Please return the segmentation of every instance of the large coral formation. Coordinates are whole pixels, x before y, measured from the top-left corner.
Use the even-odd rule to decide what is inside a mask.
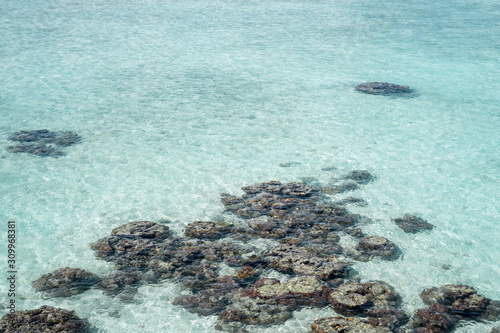
[[[332,310],[347,317],[333,317],[318,319],[311,326],[314,332],[367,332],[376,333],[399,332],[429,333],[450,331],[461,319],[493,319],[500,314],[500,304],[477,294],[473,288],[461,285],[449,285],[422,291],[422,300],[431,307],[418,310],[410,324],[402,328],[410,318],[400,307],[400,297],[390,285],[381,281],[360,282],[352,279],[355,272],[347,258],[366,261],[376,257],[387,260],[396,260],[401,252],[394,243],[382,236],[365,236],[360,226],[363,217],[349,213],[342,202],[335,203],[316,187],[302,183],[271,182],[242,187],[245,193],[240,197],[223,194],[221,198],[227,213],[236,215],[232,224],[221,222],[197,221],[186,225],[183,237],[176,236],[166,225],[147,221],[130,222],[113,229],[110,234],[91,245],[97,257],[113,263],[118,271],[101,279],[83,270],[66,268],[43,276],[32,284],[37,291],[44,291],[53,296],[69,296],[85,291],[94,284],[108,296],[127,296],[122,300],[130,300],[141,284],[169,279],[183,285],[187,290],[172,302],[190,312],[205,316],[214,315],[218,317],[216,328],[230,332],[249,332],[244,328],[250,325],[273,325],[282,323],[293,316],[293,312],[305,307],[321,307],[330,306]],[[371,182],[375,177],[366,171],[358,170],[341,177],[357,186]],[[402,219],[412,230],[426,228],[421,220],[406,216]],[[345,249],[338,244],[342,237],[347,237],[358,243]],[[249,244],[256,238],[266,239],[259,248]],[[269,278],[272,274],[279,275],[281,279]],[[357,198],[345,202],[360,202]]]
[[[73,145],[81,140],[80,136],[72,132],[53,132],[46,129],[35,130],[15,132],[8,138],[12,141],[20,142],[16,145],[7,147],[8,150],[14,153],[18,153],[21,152],[43,157],[51,156],[52,157],[57,157],[64,154],[60,148],[67,147]]]
[[[79,268],[71,268],[67,267],[58,269],[53,272],[44,275],[32,283],[33,288],[38,292],[43,292],[53,297],[67,297],[84,292],[90,288],[99,281],[98,276]]]
[[[38,309],[34,310],[18,311],[13,314],[7,314],[2,317],[0,321],[0,332],[9,333],[35,332],[40,333],[83,333],[88,326],[87,323],[76,316],[73,311],[69,311],[62,309],[44,305]]]

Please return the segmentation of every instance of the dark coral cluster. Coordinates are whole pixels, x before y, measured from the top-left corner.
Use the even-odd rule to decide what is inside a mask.
[[[406,214],[404,216],[399,218],[395,218],[394,221],[404,232],[409,233],[417,233],[423,230],[433,230],[434,226],[422,218],[414,215]]]
[[[356,86],[355,89],[357,91],[369,94],[380,95],[394,95],[407,94],[411,93],[410,87],[403,85],[399,85],[391,83],[385,82],[369,82],[367,83],[363,83]]]
[[[272,181],[241,188],[246,193],[239,197],[222,193],[221,197],[227,213],[236,215],[241,223],[230,224],[225,222],[199,221],[187,224],[182,237],[174,234],[166,225],[147,221],[130,222],[113,229],[109,235],[91,245],[97,257],[113,263],[118,272],[102,278],[78,268],[64,268],[45,275],[32,283],[34,288],[51,296],[64,297],[78,294],[92,287],[101,289],[104,294],[130,301],[140,285],[170,279],[188,288],[172,302],[192,313],[204,316],[214,315],[218,317],[215,328],[229,332],[246,332],[251,325],[277,325],[293,317],[294,312],[305,307],[327,307],[347,317],[329,317],[316,320],[311,326],[313,332],[371,332],[375,333],[398,332],[445,332],[453,328],[461,319],[494,319],[500,312],[498,302],[479,296],[472,287],[451,285],[425,290],[422,294],[423,301],[430,306],[415,313],[413,319],[400,308],[401,298],[391,286],[381,281],[362,282],[354,278],[355,273],[348,259],[364,261],[373,259],[396,260],[401,252],[394,243],[382,236],[366,236],[359,227],[360,216],[352,214],[341,204],[333,202],[321,191],[313,186],[302,183],[284,183]],[[371,181],[375,178],[365,171],[355,171],[343,177],[361,185]],[[345,249],[338,243],[343,236],[356,240],[358,245]],[[264,238],[266,246],[257,248],[250,243],[253,238]],[[279,279],[270,277],[279,273],[287,277]],[[411,217],[404,217],[411,223],[416,221]],[[224,276],[228,269],[234,273]]]
[[[64,155],[62,148],[68,147],[75,144],[81,140],[80,136],[72,132],[53,132],[46,129],[37,130],[23,131],[13,133],[9,138],[9,140],[18,142],[17,145],[7,147],[7,150],[14,153],[26,153],[42,157],[58,157]]]
[[[71,268],[67,267],[58,269],[53,272],[44,275],[32,283],[34,289],[39,292],[43,292],[52,297],[67,297],[78,294],[86,291],[99,281],[98,276],[79,268]]]
[[[458,322],[468,320],[496,320],[500,314],[500,302],[490,299],[478,294],[474,288],[466,285],[449,285],[435,287],[423,290],[421,294],[422,301],[430,306],[417,311],[414,316],[412,325],[415,333],[431,332],[435,333],[451,331]]]
[[[13,314],[5,314],[0,320],[0,332],[9,333],[33,332],[42,333],[83,333],[89,326],[86,321],[82,320],[75,315],[74,312],[48,306],[43,306],[38,309],[23,311],[17,311]]]

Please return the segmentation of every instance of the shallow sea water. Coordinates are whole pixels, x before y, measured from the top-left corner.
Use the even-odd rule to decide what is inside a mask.
[[[300,181],[302,177],[314,177],[323,183],[356,169],[367,169],[378,179],[351,193],[331,196],[334,200],[348,196],[362,197],[370,204],[366,207],[351,207],[350,211],[370,217],[374,221],[363,227],[367,234],[384,235],[399,245],[405,255],[393,262],[375,261],[354,264],[362,281],[381,279],[393,285],[403,298],[405,310],[411,313],[424,305],[418,296],[422,289],[449,283],[470,284],[486,297],[500,300],[500,193],[500,63],[500,5],[487,0],[417,1],[156,1],[59,0],[46,2],[32,0],[0,1],[0,221],[16,220],[18,224],[19,309],[33,309],[45,304],[72,310],[103,332],[212,332],[216,317],[200,317],[170,303],[186,290],[170,282],[140,287],[137,304],[123,304],[94,290],[68,299],[46,299],[32,289],[29,282],[62,266],[80,267],[101,275],[113,272],[112,264],[96,259],[89,245],[123,223],[136,220],[171,221],[168,226],[179,232],[188,222],[225,218],[218,194],[224,192],[240,196],[242,186],[271,180]],[[11,132],[42,128],[73,131],[84,137],[81,143],[66,149],[67,155],[59,158],[44,158],[7,152]],[[353,91],[356,84],[372,81],[385,81],[408,85],[417,92],[411,99],[366,95]],[[307,332],[314,319],[335,315],[330,308],[298,311],[286,324],[269,328],[256,328],[256,332]],[[418,214],[436,226],[432,232],[406,234],[390,220],[406,213]],[[494,323],[469,323],[455,332],[489,332]],[[0,300],[6,301],[6,283],[0,283]]]

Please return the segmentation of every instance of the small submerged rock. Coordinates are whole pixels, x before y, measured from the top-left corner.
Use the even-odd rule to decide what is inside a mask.
[[[348,174],[342,177],[344,179],[348,179],[352,180],[358,184],[367,184],[375,179],[375,177],[367,171],[365,170],[355,170],[353,171],[352,171]]]
[[[49,156],[54,157],[62,156],[64,153],[59,149],[75,144],[81,140],[80,136],[72,132],[52,132],[46,129],[40,130],[22,131],[13,133],[9,138],[12,141],[21,142],[17,145],[7,147],[8,150],[14,153],[27,153],[38,156],[45,157]]]
[[[366,83],[363,83],[356,86],[355,89],[357,91],[369,94],[382,95],[388,95],[409,94],[411,91],[409,86],[401,85],[394,84],[386,82],[370,82]]]
[[[67,267],[58,269],[53,272],[44,275],[32,283],[33,288],[38,292],[43,292],[52,297],[67,297],[82,293],[89,289],[100,280],[98,276],[79,268],[71,268]]]
[[[478,295],[475,289],[466,285],[450,285],[439,287],[435,287],[423,290],[421,294],[422,301],[430,306],[426,308],[417,310],[412,320],[411,327],[406,330],[400,332],[423,333],[432,332],[430,333],[449,332],[462,320],[497,320],[500,314],[500,302]]]
[[[44,305],[38,309],[22,311],[17,311],[13,314],[5,314],[0,320],[0,332],[9,333],[35,332],[46,333],[58,332],[65,333],[83,333],[89,326],[87,322],[81,319],[74,314],[74,311],[69,311],[62,309]]]
[[[276,300],[278,303],[295,308],[302,306],[311,306],[320,307],[328,304],[328,295],[331,289],[325,282],[314,276],[297,276],[283,283],[276,279],[263,279],[259,280],[250,288],[242,292],[245,296]]]
[[[391,241],[384,237],[378,236],[368,236],[362,238],[359,242],[355,249],[354,253],[352,254],[355,259],[362,261],[367,261],[374,257],[379,257],[385,260],[394,260],[398,258],[399,254],[399,250],[395,244]]]
[[[272,325],[284,322],[292,317],[292,309],[289,307],[280,303],[273,299],[254,298],[247,296],[237,295],[232,301],[230,306],[224,310],[219,315],[219,319],[216,325],[216,329],[223,330],[232,330],[235,326],[231,324],[235,322],[240,324],[253,325]]]
[[[190,312],[205,316],[216,314],[222,311],[228,306],[235,295],[235,293],[240,286],[235,278],[226,276],[221,278],[216,282],[210,285],[210,287],[193,295],[185,295],[177,297],[173,302],[174,305],[180,305]]]
[[[120,295],[122,299],[131,300],[137,292],[137,290],[141,284],[140,276],[136,273],[132,272],[118,272],[102,278],[97,284],[97,288],[102,289],[104,294],[108,296],[116,296]]]
[[[204,239],[217,239],[227,236],[231,231],[231,225],[225,223],[205,222],[201,221],[197,221],[189,224],[185,227],[185,235],[189,237]]]
[[[458,318],[447,311],[446,307],[438,304],[433,304],[431,307],[423,309],[418,310],[414,315],[412,323],[412,327],[415,329],[415,333],[432,333],[447,332],[451,330],[456,324],[458,322]]]
[[[500,313],[500,308],[498,302],[487,298],[478,294],[474,288],[466,285],[450,285],[452,284],[439,287],[435,287],[423,290],[421,294],[421,298],[425,303],[430,305],[435,304],[439,304],[447,307],[448,311],[460,317],[481,317],[487,319],[497,318]]]
[[[317,187],[319,191],[320,191],[326,194],[338,194],[343,193],[349,191],[353,191],[359,189],[359,185],[355,182],[343,182],[345,183],[337,184],[316,184],[315,187]]]
[[[331,292],[329,296],[330,303],[335,310],[340,313],[346,315],[351,315],[362,314],[367,315],[370,311],[376,314],[376,310],[394,308],[398,305],[400,298],[391,286],[381,281],[374,281],[361,284],[356,282],[344,284],[338,287]]]
[[[311,249],[284,244],[276,247],[267,255],[263,259],[269,263],[269,267],[286,274],[303,275],[312,275],[324,280],[332,280],[348,276],[350,271],[350,266],[333,256],[320,257],[318,253]]]
[[[394,221],[404,232],[409,233],[415,233],[419,232],[423,230],[433,230],[434,226],[423,219],[415,215],[405,214],[404,216],[399,218],[395,218]]]
[[[391,333],[392,331],[386,327],[382,327],[374,326],[369,323],[365,320],[359,318],[353,317],[346,318],[339,316],[334,317],[322,318],[315,321],[311,326],[313,332],[324,333],[362,333]]]

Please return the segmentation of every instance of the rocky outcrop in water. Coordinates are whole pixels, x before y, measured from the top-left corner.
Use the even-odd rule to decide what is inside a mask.
[[[363,319],[352,317],[346,318],[338,316],[334,317],[322,318],[315,321],[311,326],[313,332],[324,333],[390,333],[392,332],[389,328],[385,327],[381,327],[375,326],[375,327]]]
[[[73,311],[69,311],[62,309],[44,305],[38,309],[34,310],[18,311],[11,315],[11,314],[4,315],[0,320],[0,332],[9,333],[22,333],[26,332],[49,333],[83,333],[89,325],[83,320],[76,316]]]
[[[439,287],[428,288],[421,292],[421,297],[424,303],[431,305],[434,304],[439,304],[445,306],[448,311],[453,314],[463,318],[479,318],[491,320],[496,320],[500,314],[500,306],[499,302],[485,297],[478,294],[474,288],[466,285],[450,285],[452,284]]]
[[[237,328],[241,328],[243,324],[248,325],[272,325],[281,323],[292,317],[292,309],[288,306],[281,304],[276,300],[271,298],[267,299],[261,298],[253,298],[239,294],[233,298],[229,306],[219,314],[219,319],[216,325],[216,329],[223,330],[233,331]]]
[[[131,272],[117,272],[104,277],[96,284],[96,287],[102,290],[105,295],[114,297],[119,295],[122,300],[132,300],[137,291],[141,284],[141,280],[138,274]]]
[[[394,221],[404,232],[409,233],[417,233],[423,230],[433,230],[434,226],[423,219],[414,215],[406,214],[400,218],[395,218]]]
[[[52,297],[67,297],[82,293],[89,289],[99,281],[99,277],[96,275],[79,268],[71,268],[67,267],[58,269],[53,272],[44,275],[32,283],[33,288],[38,292],[43,292]]]
[[[409,94],[411,91],[409,87],[404,85],[400,85],[384,82],[369,82],[367,83],[363,83],[356,86],[355,89],[357,91],[369,94],[380,95],[392,95],[405,94]]]
[[[7,147],[7,150],[14,153],[27,153],[42,157],[58,157],[64,155],[62,148],[68,147],[75,144],[81,140],[80,136],[72,132],[53,132],[46,129],[40,130],[22,131],[13,133],[9,138],[9,140],[19,142],[17,145]]]
[[[232,225],[226,223],[218,222],[220,223],[210,222],[197,221],[189,224],[185,228],[185,236],[202,239],[217,239],[222,238],[228,235],[233,229]]]
[[[375,177],[371,173],[366,170],[355,170],[342,177],[344,179],[348,179],[353,181],[357,183],[358,184],[363,184],[361,185],[367,184],[375,179]]]
[[[227,307],[231,303],[233,298],[236,296],[236,292],[240,287],[237,280],[234,277],[224,276],[214,283],[210,285],[207,289],[191,295],[185,295],[177,297],[173,302],[174,305],[180,305],[190,312],[206,316],[219,313]]]
[[[479,321],[486,320],[497,320],[500,315],[500,302],[479,295],[475,289],[466,285],[450,285],[439,287],[435,287],[423,290],[421,294],[422,299],[429,307],[417,310],[408,328],[396,332],[399,333],[433,333],[450,332],[462,321],[466,321],[475,320]]]
[[[259,280],[252,286],[243,292],[245,296],[262,298],[263,299],[274,299],[279,303],[290,307],[294,309],[303,306],[311,306],[318,307],[325,306],[328,302],[328,295],[331,289],[327,283],[314,276],[298,276],[288,280],[286,283],[282,283],[278,280],[268,278]]]
[[[385,260],[394,260],[398,258],[400,251],[396,245],[391,241],[384,237],[378,236],[368,236],[360,239],[359,242],[351,254],[355,259],[362,261],[366,261],[370,260],[374,257],[378,257]]]
[[[324,256],[311,249],[284,244],[276,247],[263,257],[263,260],[268,263],[268,267],[276,270],[282,273],[296,275],[310,275],[315,276],[323,280],[333,280],[348,276],[350,271],[350,266],[346,263],[342,262],[334,256]]]

